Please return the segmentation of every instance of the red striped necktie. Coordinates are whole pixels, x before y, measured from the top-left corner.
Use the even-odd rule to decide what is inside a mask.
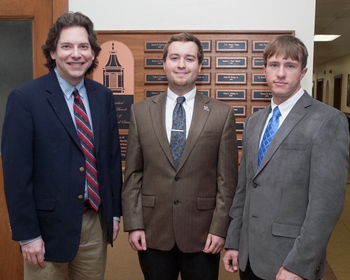
[[[100,189],[98,183],[98,174],[96,166],[95,148],[94,146],[92,129],[86,112],[85,107],[76,88],[73,92],[74,98],[73,109],[76,123],[77,133],[80,139],[81,144],[83,152],[85,157],[86,171],[86,178],[88,194],[89,202],[96,212],[101,204]]]

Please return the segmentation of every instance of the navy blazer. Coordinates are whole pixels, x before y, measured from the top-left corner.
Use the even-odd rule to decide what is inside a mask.
[[[5,192],[12,231],[13,239],[18,241],[32,239],[41,235],[45,244],[46,253],[45,260],[56,262],[67,262],[73,259],[78,249],[82,225],[85,179],[85,159],[75,127],[62,91],[59,85],[55,72],[51,70],[48,74],[24,84],[13,91],[9,96],[6,109],[2,137],[2,154]],[[115,107],[112,93],[109,89],[98,83],[85,77],[85,85],[89,101],[94,132],[98,174],[102,203],[108,230],[108,241],[112,244],[113,230],[113,216],[121,216],[121,194],[122,177],[118,127]]]

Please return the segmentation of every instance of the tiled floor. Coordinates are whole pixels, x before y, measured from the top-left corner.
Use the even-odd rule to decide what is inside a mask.
[[[328,244],[327,256],[327,260],[333,272],[338,280],[350,280],[350,171],[349,173],[348,182],[344,208],[340,218]]]

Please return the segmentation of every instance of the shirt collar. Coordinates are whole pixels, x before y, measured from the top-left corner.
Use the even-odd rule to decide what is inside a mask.
[[[277,106],[278,106],[281,113],[281,116],[285,119],[288,114],[297,102],[300,99],[304,92],[304,89],[300,88],[298,92],[289,98],[285,101],[278,105],[274,103],[273,98],[271,100],[271,107],[272,111]]]
[[[193,107],[190,105],[194,103],[195,96],[197,91],[197,89],[195,86],[192,90],[184,95],[183,96],[185,97],[185,101],[184,104],[186,104],[188,106]],[[169,103],[173,105],[177,104],[176,103],[176,100],[179,96],[170,90],[170,88],[168,88],[167,91],[167,98]]]
[[[72,85],[64,79],[59,75],[56,68],[54,70],[60,86],[63,92],[66,99],[69,100],[71,97],[74,89],[76,88],[78,91],[80,96],[82,97],[82,95],[81,93],[84,86],[84,78],[75,86]]]

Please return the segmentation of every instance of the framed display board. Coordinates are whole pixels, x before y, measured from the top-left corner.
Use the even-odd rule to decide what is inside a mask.
[[[245,121],[248,116],[258,110],[267,106],[270,101],[271,93],[268,87],[262,70],[263,64],[263,51],[267,44],[273,37],[284,34],[294,35],[294,31],[188,31],[175,30],[177,31],[98,31],[98,40],[102,48],[99,58],[99,68],[93,73],[93,78],[111,88],[118,101],[116,105],[120,126],[120,132],[125,148],[127,144],[128,122],[127,117],[131,104],[161,93],[165,92],[167,88],[167,80],[163,70],[162,51],[170,37],[174,34],[184,32],[192,33],[201,40],[204,51],[203,67],[197,78],[197,88],[201,93],[235,107],[237,127],[237,138],[240,139],[239,148],[241,148],[241,141]],[[124,147],[123,158],[126,150]]]

